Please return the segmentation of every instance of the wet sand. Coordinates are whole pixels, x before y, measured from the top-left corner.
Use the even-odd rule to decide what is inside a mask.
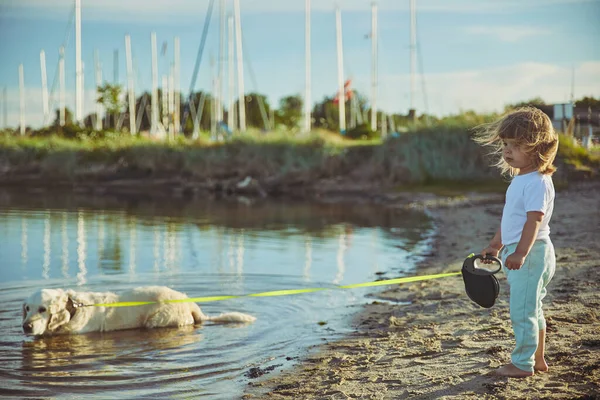
[[[544,309],[548,325],[546,358],[551,370],[526,379],[512,379],[493,376],[490,372],[509,362],[514,340],[508,309],[508,290],[504,273],[498,274],[502,293],[493,309],[481,309],[467,298],[461,276],[395,286],[376,294],[377,300],[366,306],[354,322],[355,332],[343,340],[325,344],[290,371],[269,374],[250,382],[244,399],[442,399],[446,398],[479,399],[545,398],[560,399],[596,399],[600,389],[600,236],[600,182],[572,184],[569,189],[558,192],[551,227],[557,258],[557,270],[544,303]],[[440,202],[430,201],[413,203],[412,207],[425,207],[436,221],[437,229],[432,252],[419,267],[418,274],[458,271],[469,252],[479,252],[488,242],[499,225],[503,203],[501,195],[481,200],[471,196],[461,201]]]

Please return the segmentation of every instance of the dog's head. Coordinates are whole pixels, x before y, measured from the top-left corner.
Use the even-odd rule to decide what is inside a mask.
[[[70,321],[76,310],[70,295],[72,291],[65,292],[61,289],[41,289],[30,296],[26,299],[23,305],[23,321],[22,325],[24,333],[28,335],[36,335],[51,334],[55,332]]]

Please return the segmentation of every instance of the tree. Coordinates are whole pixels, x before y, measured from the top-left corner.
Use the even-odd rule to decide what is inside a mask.
[[[533,107],[537,107],[546,105],[545,101],[540,97],[539,96],[526,101],[525,101],[513,104],[509,104],[505,106],[505,111],[507,111],[518,108],[523,107],[531,106]]]
[[[247,126],[266,129],[270,126],[270,115],[271,109],[266,96],[258,93],[251,93],[246,95],[245,96],[245,102],[246,120]],[[238,107],[237,101],[234,107]]]
[[[151,121],[150,117],[151,107],[151,95],[149,92],[145,92],[136,99],[135,107],[136,115],[136,123],[140,120],[139,130],[140,132],[145,131],[149,131],[151,127]],[[127,119],[126,124],[130,123]]]
[[[114,125],[116,128],[116,122],[117,116],[121,111],[121,109],[124,105],[120,100],[122,89],[121,85],[115,84],[111,84],[107,82],[103,85],[97,87],[98,96],[96,101],[104,106],[106,110],[108,115],[113,115],[114,119]]]
[[[592,109],[599,108],[600,108],[600,98],[596,99],[592,97],[588,97],[586,96],[579,100],[575,101],[575,106],[578,107],[591,107]]]
[[[211,103],[213,100],[212,96],[208,93],[200,91],[198,92],[194,92],[192,99],[196,113],[201,112],[201,116],[197,117],[199,120],[199,130],[208,131],[211,129]],[[182,104],[180,108],[181,112],[181,118],[183,118],[186,113],[186,107],[189,107],[187,111],[187,117],[185,121],[183,121],[183,129],[184,133],[189,134],[193,132],[194,126],[194,122],[191,107],[187,102],[190,99],[186,99],[186,102]],[[201,105],[201,99],[204,95],[204,101]]]
[[[353,90],[352,93],[353,98],[348,102],[348,106],[346,110],[349,117],[349,121],[353,122],[352,121],[352,114],[356,120],[357,125],[361,124],[361,116],[363,120],[362,123],[370,124],[371,110],[367,96],[356,90]],[[357,104],[354,114],[350,111],[353,103]]]
[[[71,111],[67,108],[65,106],[65,125],[73,125],[73,115]],[[55,118],[52,124],[52,126],[56,128],[60,126],[60,109],[56,109],[55,112]]]
[[[45,136],[54,134],[58,134],[64,137],[69,138],[75,138],[81,133],[87,132],[85,128],[80,126],[74,122],[72,112],[67,108],[65,108],[65,122],[64,126],[60,126],[60,109],[55,109],[55,117],[51,125],[48,126],[35,131],[32,134],[36,136]]]
[[[92,130],[96,129],[95,128],[95,122],[98,117],[98,115],[94,112],[92,112],[84,117],[83,122],[83,127]]]
[[[313,109],[312,115],[315,121],[314,126],[319,127],[333,131],[339,131],[339,123],[338,119],[339,111],[338,105],[334,103],[333,97],[328,97],[326,96],[321,103],[317,103]]]
[[[333,131],[339,131],[339,106],[334,96],[330,97],[326,96],[321,103],[316,103],[312,114],[315,121],[314,126]],[[345,106],[345,115],[348,129],[352,129],[353,123],[357,127],[364,124],[369,124],[370,118],[370,110],[368,106],[368,101],[366,96],[355,90],[352,90],[352,99],[346,100]],[[356,109],[352,110],[353,106]],[[379,117],[382,114],[378,113]]]
[[[299,122],[302,117],[303,109],[303,98],[299,95],[295,95],[291,96],[287,96],[281,99],[279,103],[279,108],[276,113],[276,121],[284,125],[289,128],[293,128],[297,127]]]

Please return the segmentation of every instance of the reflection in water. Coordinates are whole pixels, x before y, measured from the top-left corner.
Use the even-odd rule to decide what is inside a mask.
[[[227,239],[227,247],[226,251],[227,263],[227,273],[233,274],[237,276],[242,276],[244,269],[244,229],[231,229],[226,231]]]
[[[86,283],[87,268],[86,267],[86,236],[84,214],[82,210],[77,210],[77,257],[78,263],[77,284],[80,286]]]
[[[96,221],[97,229],[97,243],[98,261],[100,265],[104,257],[105,249],[105,216],[103,211],[98,213]]]
[[[21,220],[21,262],[23,269],[25,269],[28,263],[28,246],[27,223],[27,219],[23,217]]]
[[[44,229],[43,244],[43,248],[44,256],[43,254],[42,277],[45,279],[49,279],[50,266],[51,254],[51,248],[50,243],[51,237],[50,218],[50,214],[47,214],[44,220]]]
[[[258,316],[257,322],[240,329],[208,324],[202,327],[145,331],[136,330],[92,335],[59,336],[34,340],[24,338],[20,329],[22,300],[39,287],[70,287],[81,285],[80,290],[119,292],[136,286],[167,285],[194,296],[235,295],[296,288],[329,287],[331,283],[348,284],[374,280],[381,271],[397,275],[413,274],[415,255],[428,250],[422,244],[430,224],[422,214],[356,205],[256,202],[247,205],[236,202],[172,199],[168,202],[124,199],[114,202],[107,196],[87,198],[60,195],[28,196],[16,193],[0,197],[0,303],[0,358],[1,393],[17,398],[79,397],[83,394],[98,398],[164,398],[194,396],[210,399],[237,398],[249,381],[242,376],[251,367],[285,363],[285,357],[296,358],[323,340],[333,340],[348,332],[347,322],[359,303],[368,301],[361,291],[325,291],[304,296],[283,296],[279,298],[245,298],[201,304],[207,315],[230,311],[246,312]],[[326,329],[316,324],[327,320]],[[21,263],[23,269],[10,268]],[[49,281],[40,283],[40,275]]]
[[[233,229],[228,231],[227,238],[227,245],[228,273],[231,273],[240,276],[243,274],[244,266],[244,230]]]
[[[41,378],[53,378],[73,375],[73,370],[77,370],[77,376],[97,376],[99,372],[95,366],[100,362],[108,363],[117,362],[121,365],[125,365],[136,363],[137,367],[128,371],[132,376],[124,376],[123,372],[128,368],[104,368],[101,373],[105,379],[112,375],[124,381],[132,378],[143,368],[147,373],[149,368],[157,369],[155,358],[163,351],[173,349],[184,350],[186,346],[192,345],[199,342],[203,339],[198,327],[186,326],[180,328],[166,328],[141,331],[137,330],[118,331],[99,334],[61,335],[45,337],[22,341],[22,368],[21,373],[26,376]],[[51,386],[61,386],[66,384],[60,381],[44,380],[45,384]],[[142,347],[144,352],[134,351]],[[151,379],[155,384],[156,376]],[[114,390],[119,388],[110,387]]]
[[[344,277],[345,267],[345,263],[344,259],[345,253],[347,249],[346,239],[346,235],[345,231],[342,231],[339,236],[338,243],[338,249],[336,258],[337,264],[337,273],[333,283],[337,285],[340,284]]]
[[[248,263],[253,268],[264,263],[256,259],[263,250],[256,252],[261,241],[271,241],[282,274],[293,273],[295,267],[304,281],[319,279],[336,284],[352,278],[348,273],[348,266],[356,263],[355,252],[366,250],[370,255],[362,267],[372,274],[388,268],[387,261],[377,258],[389,241],[408,255],[423,238],[421,228],[415,229],[410,226],[423,224],[423,219],[393,210],[383,216],[360,209],[364,220],[344,221],[344,213],[338,214],[339,208],[325,208],[319,218],[309,214],[302,206],[297,210],[292,206],[289,215],[290,220],[304,220],[301,230],[280,221],[278,208],[261,207],[254,213],[249,210],[229,209],[225,212],[212,206],[205,209],[190,207],[189,212],[200,211],[185,218],[175,217],[162,218],[157,215],[145,215],[139,210],[90,210],[82,207],[69,212],[48,210],[32,214],[25,212],[12,216],[21,224],[20,263],[26,271],[33,262],[31,252],[35,250],[35,259],[40,261],[37,268],[30,272],[44,279],[76,277],[77,286],[85,285],[96,272],[113,275],[127,271],[131,278],[148,271],[174,275],[191,266],[210,269],[219,274],[245,275]],[[324,242],[331,242],[335,250],[333,258],[316,258],[316,251],[324,251]],[[327,264],[316,273],[329,275],[315,278],[315,262]],[[357,233],[360,242],[357,251],[350,245]],[[367,236],[361,229],[370,227],[378,223],[381,230],[371,229]],[[3,246],[15,250],[19,242]],[[404,259],[394,264],[401,267],[404,263]],[[213,225],[210,217],[222,224]],[[254,218],[262,214],[260,222]],[[299,240],[298,247],[291,245]],[[304,261],[297,266],[298,258]],[[231,218],[230,214],[236,214],[237,218]]]
[[[244,269],[244,230],[240,228],[238,236],[237,237],[237,252],[236,250],[237,258],[237,267],[236,272],[238,276],[242,276]]]
[[[62,264],[61,269],[63,277],[69,279],[69,242],[67,226],[68,215],[66,212],[62,212],[61,231],[61,239],[62,251],[61,256]]]
[[[212,263],[215,263],[217,267],[219,273],[223,273],[224,272],[223,265],[222,252],[223,254],[223,233],[224,227],[217,227],[216,230],[217,241],[216,250],[216,260]]]
[[[103,228],[101,251],[98,255],[99,265],[104,271],[111,274],[120,273],[123,269],[123,257],[121,245],[121,238],[123,234],[122,219],[122,215],[108,214],[102,223],[107,227]],[[105,235],[104,231],[108,232]]]
[[[370,258],[372,262],[371,267],[371,273],[375,273],[379,271],[378,255],[379,242],[378,244],[378,237],[375,231],[374,230],[371,234],[370,247]]]
[[[163,258],[162,263],[162,270],[167,271],[169,271],[170,262],[171,255],[169,246],[170,234],[170,228],[169,230],[170,223],[166,223],[166,229],[164,233],[162,242],[161,242]]]
[[[303,271],[303,277],[305,281],[310,281],[310,272],[312,264],[312,240],[310,236],[305,236],[305,263]]]
[[[127,271],[131,278],[149,270],[156,274],[165,273],[174,275],[191,266],[203,267],[207,265],[219,274],[245,275],[248,263],[256,263],[256,245],[263,240],[273,240],[281,268],[294,268],[295,260],[303,259],[302,264],[297,266],[304,281],[315,279],[314,262],[327,262],[327,267],[317,272],[329,271],[325,281],[336,284],[348,279],[348,263],[355,263],[351,243],[355,234],[353,230],[380,224],[381,231],[371,229],[366,237],[359,231],[360,249],[368,251],[371,255],[363,267],[373,274],[388,267],[377,257],[390,239],[400,249],[409,253],[423,239],[422,230],[403,227],[423,224],[423,220],[411,214],[395,217],[401,212],[390,210],[384,216],[359,209],[364,219],[351,222],[343,220],[345,213],[334,207],[324,209],[319,217],[310,214],[301,206],[297,210],[292,206],[288,216],[278,216],[284,213],[277,208],[264,207],[252,212],[254,205],[231,209],[192,207],[187,209],[190,213],[199,212],[183,218],[177,216],[164,218],[157,215],[146,215],[142,212],[158,212],[153,208],[149,210],[91,210],[79,207],[70,212],[48,210],[32,215],[25,213],[15,215],[21,225],[20,262],[25,271],[33,261],[31,252],[35,250],[35,259],[41,259],[33,273],[45,279],[75,275],[78,286],[85,285],[96,271],[112,275]],[[334,259],[315,260],[315,252],[324,242],[335,240]],[[282,222],[286,217],[293,221],[304,221],[300,230]],[[298,247],[289,246],[286,242],[296,236],[301,239]],[[210,218],[220,223],[213,225]],[[52,270],[53,265],[61,267]]]
[[[177,228],[177,224],[171,221],[166,224],[166,237],[162,244],[163,244],[163,268],[165,271],[174,272],[174,269],[178,267],[178,261],[179,245]]]
[[[128,218],[129,242],[129,272],[131,276],[135,276],[136,264],[136,259],[137,249],[136,245],[137,241],[137,218],[133,215]]]
[[[235,271],[234,248],[233,244],[234,240],[234,235],[230,234],[227,237],[227,249],[228,267],[228,271],[229,273],[233,273]]]
[[[152,245],[154,261],[153,266],[153,272],[158,273],[160,269],[159,261],[160,259],[160,253],[161,233],[158,225],[154,225],[153,228],[153,247]]]

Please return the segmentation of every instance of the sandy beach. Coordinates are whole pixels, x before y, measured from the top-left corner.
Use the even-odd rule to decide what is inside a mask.
[[[498,274],[502,291],[493,309],[481,309],[467,298],[460,276],[390,287],[376,294],[377,300],[366,306],[353,323],[354,333],[343,340],[324,344],[289,371],[271,373],[250,382],[243,399],[442,399],[446,398],[479,399],[547,398],[558,399],[597,399],[600,395],[600,248],[600,181],[573,184],[567,189],[557,192],[551,235],[557,253],[557,272],[549,287],[544,309],[548,324],[546,359],[551,370],[526,379],[512,379],[493,376],[490,372],[509,361],[514,339],[509,317],[507,284],[504,273]],[[432,201],[412,203],[410,207],[423,207],[433,216],[437,227],[432,252],[418,268],[418,274],[458,271],[468,253],[478,252],[486,245],[499,225],[503,204],[503,196],[482,197],[469,196],[461,201]]]

